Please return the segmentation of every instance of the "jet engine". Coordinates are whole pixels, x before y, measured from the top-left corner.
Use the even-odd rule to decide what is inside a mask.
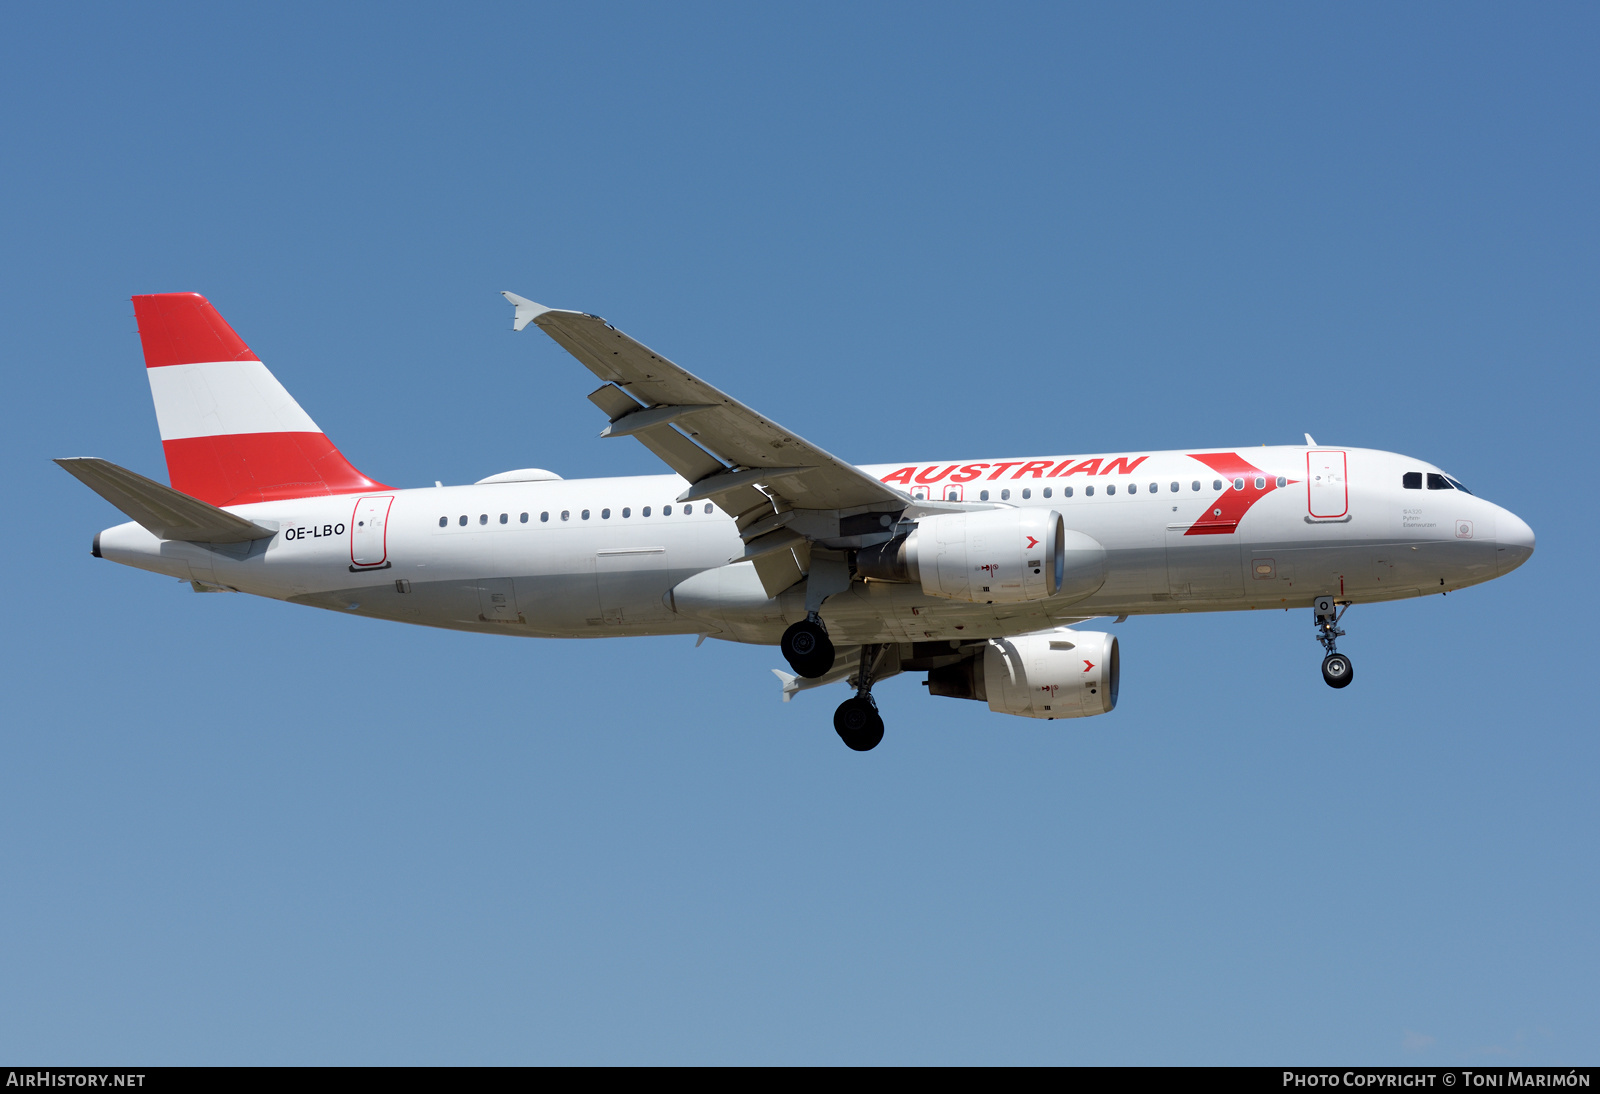
[[[922,518],[912,533],[857,552],[855,562],[857,575],[874,580],[920,584],[925,595],[981,603],[1019,603],[1063,595],[1075,600],[1089,596],[1103,584],[1106,574],[1106,551],[1095,539],[1080,532],[1066,530],[1059,512],[1033,509],[1002,509],[943,515]]]
[[[1046,633],[989,641],[978,654],[959,663],[928,671],[929,694],[986,701],[992,712],[1047,719],[1082,717],[1111,712],[1117,702],[1120,669],[1117,638],[1104,632],[1083,632],[1062,628]]]

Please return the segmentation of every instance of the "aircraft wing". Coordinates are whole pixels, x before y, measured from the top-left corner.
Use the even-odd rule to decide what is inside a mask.
[[[720,500],[744,487],[765,486],[768,493],[799,509],[842,510],[876,506],[903,508],[907,497],[741,403],[591,314],[546,308],[510,293],[502,294],[516,307],[515,328],[520,330],[532,321],[618,393],[612,394],[605,388],[589,397],[610,414],[612,422],[601,436],[637,436],[647,444],[679,429],[716,460],[704,460],[658,451],[658,455],[693,484],[679,500]]]

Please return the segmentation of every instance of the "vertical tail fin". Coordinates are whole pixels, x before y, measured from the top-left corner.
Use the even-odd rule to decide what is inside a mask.
[[[217,506],[388,489],[354,468],[206,299],[197,293],[168,293],[132,297],[172,488]]]

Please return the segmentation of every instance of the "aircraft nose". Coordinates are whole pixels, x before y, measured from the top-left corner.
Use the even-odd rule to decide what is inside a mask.
[[[1498,547],[1497,556],[1499,573],[1503,575],[1520,566],[1531,556],[1535,548],[1535,535],[1530,526],[1520,518],[1508,511],[1502,510],[1496,521]]]

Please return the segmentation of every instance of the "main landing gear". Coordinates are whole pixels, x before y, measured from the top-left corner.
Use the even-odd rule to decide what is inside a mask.
[[[1353,678],[1353,667],[1350,658],[1336,651],[1336,639],[1346,633],[1337,626],[1349,604],[1340,609],[1332,596],[1318,596],[1313,602],[1317,639],[1327,651],[1321,667],[1324,682],[1335,689],[1348,686]]]
[[[862,647],[860,668],[854,680],[858,694],[840,704],[833,717],[836,731],[846,746],[856,751],[869,751],[880,743],[884,734],[884,722],[871,695],[871,689],[875,673],[886,649],[883,644],[867,644]]]
[[[780,651],[798,676],[815,680],[825,675],[832,669],[835,658],[834,647],[817,613],[811,612],[806,619],[792,624],[784,633],[780,642]]]

